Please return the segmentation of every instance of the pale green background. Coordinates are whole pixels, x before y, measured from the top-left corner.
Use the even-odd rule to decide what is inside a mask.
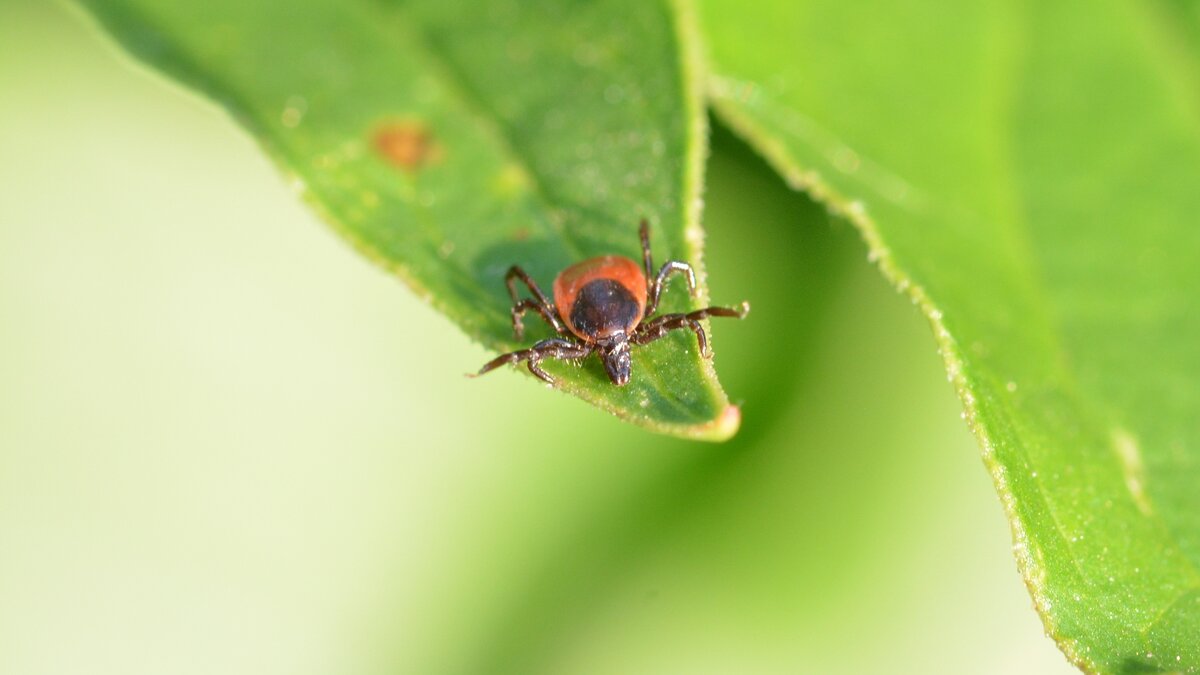
[[[732,138],[717,134],[707,196],[708,261],[714,301],[752,300],[750,319],[716,326],[717,365],[730,395],[744,407],[743,433],[729,445],[703,445],[655,437],[509,372],[474,381],[461,377],[490,357],[395,281],[356,256],[306,210],[254,145],[213,106],[125,62],[75,11],[25,0],[0,4],[0,673],[834,673],[885,672],[1072,673],[1043,631],[1015,570],[1005,521],[922,320],[872,269],[852,231],[792,194]]]

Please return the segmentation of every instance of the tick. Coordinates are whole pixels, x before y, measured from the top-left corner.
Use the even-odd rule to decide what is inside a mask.
[[[553,285],[553,304],[523,269],[515,264],[506,273],[505,282],[513,302],[511,313],[515,338],[520,341],[524,335],[523,316],[529,310],[537,312],[561,336],[540,341],[529,348],[500,355],[483,366],[475,376],[482,375],[503,365],[525,361],[530,372],[551,385],[554,379],[539,366],[542,359],[580,360],[594,353],[598,354],[612,383],[621,387],[629,382],[631,371],[631,345],[643,345],[658,339],[675,329],[687,328],[695,333],[702,357],[711,358],[706,335],[700,321],[709,317],[745,317],[750,307],[744,301],[739,308],[710,307],[686,313],[671,313],[654,316],[664,284],[672,273],[683,274],[693,298],[696,293],[695,273],[689,264],[679,261],[668,261],[654,274],[647,221],[643,220],[639,229],[644,267],[624,256],[610,255],[588,259],[568,267],[557,276]],[[533,297],[518,300],[517,280],[526,285]]]

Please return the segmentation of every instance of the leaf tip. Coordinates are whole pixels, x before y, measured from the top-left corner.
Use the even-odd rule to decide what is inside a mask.
[[[725,442],[734,436],[740,428],[741,418],[740,408],[736,405],[727,404],[720,414],[711,421],[693,427],[690,435],[697,440],[702,440],[716,442]]]

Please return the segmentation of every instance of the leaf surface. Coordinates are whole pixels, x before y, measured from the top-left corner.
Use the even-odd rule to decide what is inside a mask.
[[[498,352],[521,348],[553,332],[530,312],[525,341],[514,341],[503,277],[510,264],[522,265],[547,293],[558,270],[586,257],[614,253],[639,258],[637,223],[643,216],[652,222],[656,260],[685,259],[702,271],[698,197],[704,138],[699,86],[688,55],[688,33],[663,3],[622,2],[568,9],[549,3],[418,2],[399,4],[322,0],[282,3],[225,0],[192,4],[161,0],[88,0],[84,3],[133,54],[213,98],[253,134],[330,224],[361,252],[397,275],[472,336]],[[679,334],[634,352],[634,380],[624,388],[611,386],[595,356],[578,369],[567,363],[548,363],[558,387],[632,422],[666,433],[711,440],[734,434],[740,419],[689,335]],[[668,292],[662,309],[675,312],[707,299],[690,300],[680,284]],[[447,364],[447,377],[478,368],[478,364]]]
[[[1047,629],[1070,659],[1086,670],[1107,672],[1200,671],[1200,227],[1200,101],[1193,39],[1158,4],[1113,2],[997,3],[779,1],[748,4],[725,0],[700,0],[701,23],[713,66],[710,89],[718,114],[771,161],[792,185],[815,195],[857,225],[884,274],[924,309],[1013,527],[1016,559]]]

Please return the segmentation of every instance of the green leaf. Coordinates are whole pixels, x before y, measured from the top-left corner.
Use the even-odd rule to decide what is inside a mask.
[[[730,0],[702,0],[701,22],[712,60],[711,92],[717,113],[763,153],[794,187],[808,190],[857,225],[884,274],[924,309],[1013,527],[1015,557],[1048,631],[1075,665],[1097,672],[1199,671],[1200,663],[1200,261],[1200,101],[1194,46],[1154,3],[1081,2],[1009,3],[782,1],[747,4]]]
[[[197,3],[162,0],[88,0],[84,3],[133,54],[213,98],[247,128],[293,179],[298,190],[361,252],[400,277],[472,336],[496,351],[521,348],[552,332],[531,314],[524,343],[513,340],[503,275],[511,264],[521,264],[547,292],[556,272],[574,261],[608,252],[638,257],[637,223],[643,216],[652,222],[656,260],[685,259],[702,271],[698,197],[704,137],[699,85],[689,55],[689,33],[664,3],[635,1],[566,7],[554,3],[448,2],[425,0],[401,5],[323,0],[282,3],[225,0]],[[625,388],[612,387],[594,356],[580,369],[564,363],[547,365],[559,387],[629,421],[666,433],[708,439],[723,439],[735,433],[740,419],[716,380],[711,364],[699,357],[693,336],[680,333],[635,352],[633,381]],[[691,302],[681,284],[667,292],[663,310],[674,311],[708,300],[702,286],[700,297]],[[447,378],[479,367],[471,364],[446,364]]]

